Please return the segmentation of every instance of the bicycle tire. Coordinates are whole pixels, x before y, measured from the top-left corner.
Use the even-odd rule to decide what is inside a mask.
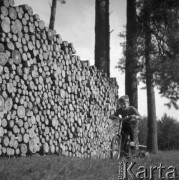
[[[138,157],[139,153],[139,151],[140,150],[136,149],[136,144],[135,146],[131,146],[130,143],[130,141],[128,141],[127,145],[126,150],[128,157]]]
[[[112,138],[111,145],[111,159],[117,159],[117,161],[120,157],[121,153],[121,141],[122,143],[121,139],[122,140],[121,136],[117,135],[116,135]]]

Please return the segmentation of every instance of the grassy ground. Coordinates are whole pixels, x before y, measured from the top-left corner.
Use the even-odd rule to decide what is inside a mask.
[[[118,174],[119,170],[118,165],[118,161],[108,159],[104,160],[94,159],[86,159],[70,158],[53,155],[44,156],[32,155],[34,156],[15,158],[0,158],[0,180],[118,180]],[[159,152],[158,155],[151,155],[147,157],[141,159],[137,158],[129,159],[129,162],[133,161],[137,162],[136,168],[141,165],[144,166],[148,166],[153,165],[158,166],[160,162],[167,167],[171,165],[175,166],[179,173],[179,151],[172,151],[168,152]],[[122,159],[119,161],[126,161],[126,159]]]

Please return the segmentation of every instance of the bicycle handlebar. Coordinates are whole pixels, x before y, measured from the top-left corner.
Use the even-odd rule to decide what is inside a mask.
[[[117,120],[122,121],[126,119],[127,118],[121,118],[114,116],[110,117],[112,118],[109,117],[109,119],[113,120]]]
[[[113,120],[118,120],[122,121],[128,119],[135,118],[133,119],[139,120],[141,118],[134,116],[136,115],[132,115],[124,118],[120,118],[113,115],[112,118],[109,118]]]

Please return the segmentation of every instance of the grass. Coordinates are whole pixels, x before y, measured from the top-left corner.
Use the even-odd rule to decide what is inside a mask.
[[[86,159],[72,158],[64,157],[56,155],[50,155],[44,156],[34,155],[29,157],[9,158],[0,158],[0,180],[118,180],[118,161],[109,159]],[[148,166],[153,165],[158,166],[160,162],[167,167],[171,165],[175,166],[179,172],[179,151],[170,151],[168,152],[160,152],[156,155],[151,155],[147,157],[139,159],[139,158],[128,159],[128,161],[134,161],[137,162],[137,166]],[[127,161],[127,160],[123,158],[119,161]]]

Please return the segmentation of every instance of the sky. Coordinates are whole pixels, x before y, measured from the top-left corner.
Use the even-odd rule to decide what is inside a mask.
[[[90,60],[90,65],[94,65],[94,54],[95,36],[94,32],[95,22],[95,0],[67,0],[66,4],[62,5],[58,3],[56,16],[55,29],[57,33],[61,35],[63,41],[67,41],[73,44],[77,52],[76,54],[80,56],[81,60]],[[110,65],[111,77],[116,77],[119,87],[119,96],[125,95],[124,79],[124,75],[117,69],[115,67],[118,61],[122,56],[122,48],[119,43],[123,40],[118,37],[120,32],[124,31],[124,26],[126,23],[126,0],[110,0],[110,27],[111,31],[114,30],[111,34],[110,47]],[[33,8],[34,14],[39,14],[41,20],[43,20],[47,26],[49,25],[50,9],[51,0],[15,0],[15,5],[27,4]],[[157,118],[159,119],[166,113],[179,121],[179,112],[173,108],[169,109],[163,105],[169,101],[165,98],[161,98],[156,88],[156,108]],[[140,83],[138,91],[138,103],[139,105],[138,110],[141,115],[147,115],[147,101],[146,90],[142,90],[140,89],[146,85]]]

